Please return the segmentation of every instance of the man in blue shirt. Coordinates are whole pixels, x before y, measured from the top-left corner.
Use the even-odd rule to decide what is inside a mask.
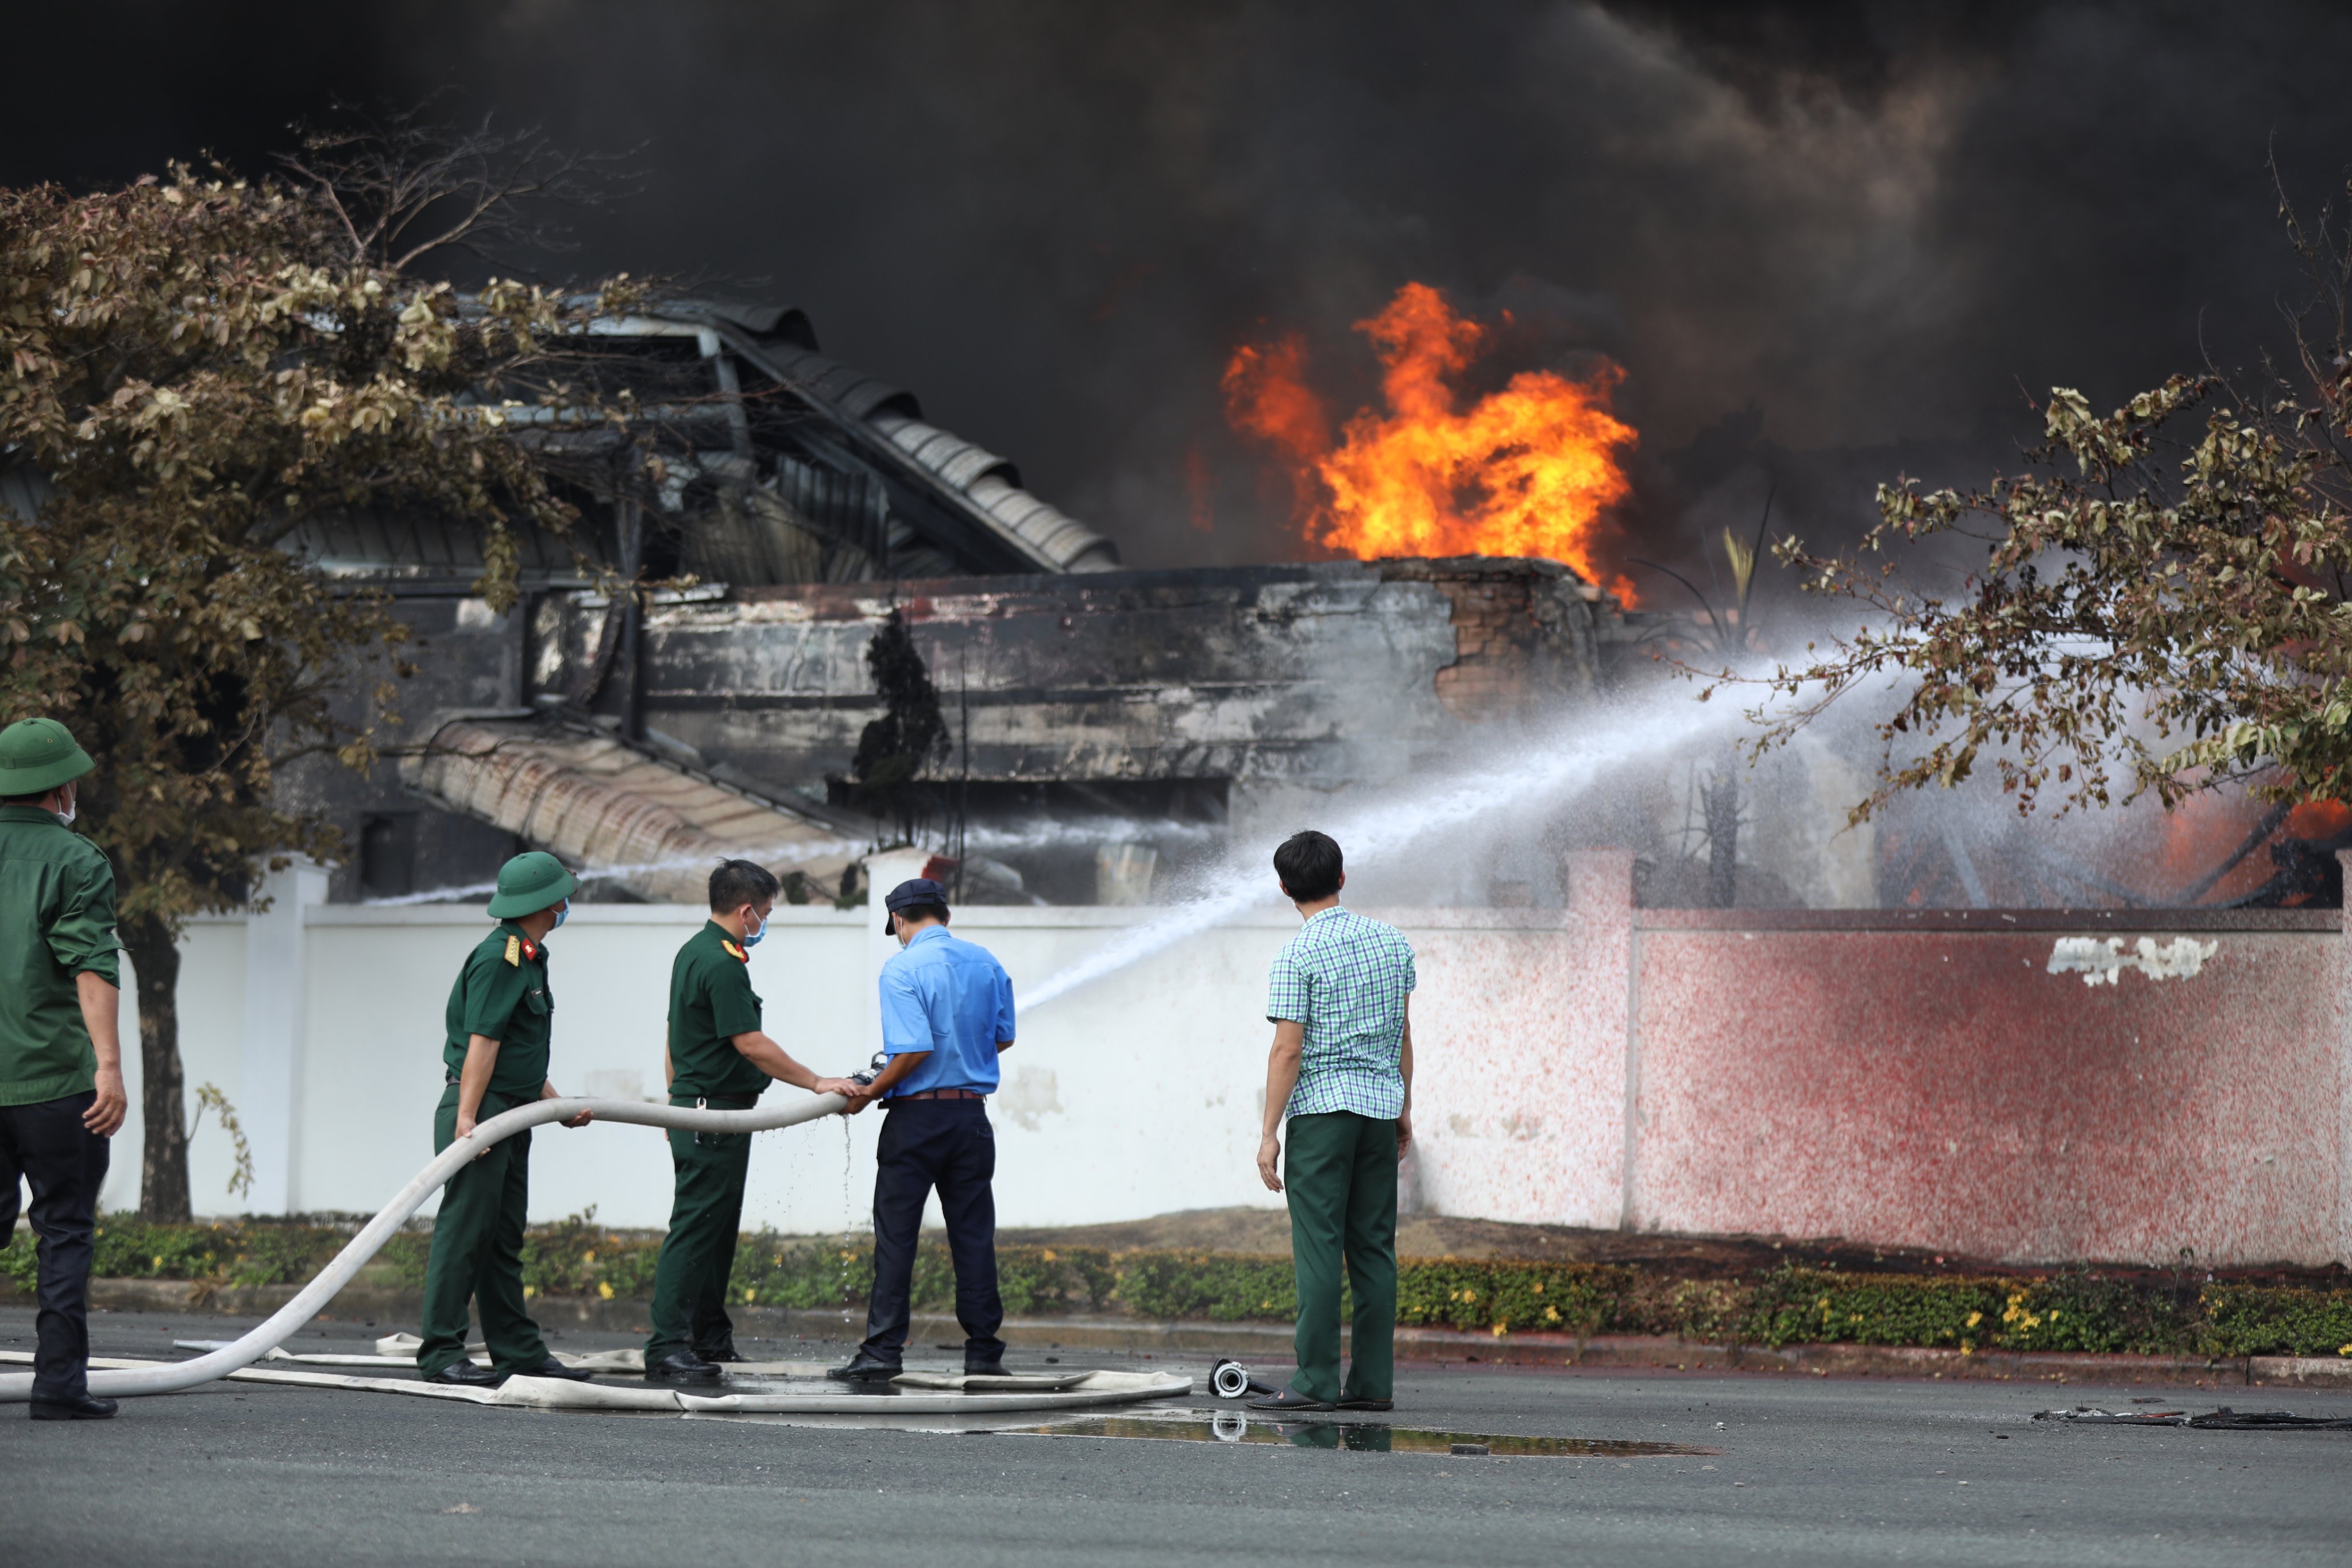
[[[998,1056],[1014,1043],[1014,1013],[1010,978],[987,950],[950,935],[945,891],[934,879],[918,879],[901,883],[886,897],[891,929],[902,947],[884,966],[878,984],[886,1066],[852,1106],[853,1111],[879,1098],[888,1112],[878,1143],[874,1211],[875,1266],[866,1337],[850,1363],[827,1374],[845,1382],[884,1382],[900,1373],[909,1321],[912,1273],[924,1205],[934,1186],[939,1192],[957,1285],[956,1316],[966,1332],[965,1368],[972,1374],[1001,1373],[1003,1342],[997,1336],[1003,1319],[994,1254],[993,1136],[983,1101],[999,1083]]]

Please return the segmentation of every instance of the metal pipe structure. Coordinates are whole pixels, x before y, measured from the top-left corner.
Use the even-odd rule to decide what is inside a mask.
[[[716,1110],[608,1099],[566,1098],[540,1100],[491,1117],[434,1159],[375,1215],[315,1278],[268,1320],[232,1343],[188,1361],[148,1368],[92,1371],[88,1379],[91,1394],[110,1397],[178,1393],[241,1370],[289,1339],[327,1305],[414,1213],[457,1172],[492,1145],[527,1129],[591,1112],[594,1121],[712,1132],[744,1133],[784,1128],[839,1112],[848,1104],[843,1096],[827,1093],[774,1108]],[[0,1374],[0,1403],[29,1402],[33,1381],[31,1373]]]

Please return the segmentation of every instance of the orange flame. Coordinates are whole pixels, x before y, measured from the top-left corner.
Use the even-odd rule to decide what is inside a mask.
[[[1611,395],[1624,373],[1608,363],[1586,382],[1543,370],[1519,373],[1503,388],[1463,408],[1450,381],[1473,363],[1490,329],[1455,314],[1437,289],[1409,282],[1378,315],[1355,324],[1373,343],[1381,365],[1385,413],[1364,407],[1347,419],[1335,446],[1324,404],[1305,384],[1306,345],[1297,333],[1235,351],[1222,379],[1231,424],[1271,446],[1289,467],[1304,533],[1315,543],[1363,559],[1400,556],[1536,555],[1561,561],[1632,604],[1633,585],[1621,574],[1602,572],[1595,556],[1602,513],[1631,489],[1617,457],[1638,435],[1610,411]]]

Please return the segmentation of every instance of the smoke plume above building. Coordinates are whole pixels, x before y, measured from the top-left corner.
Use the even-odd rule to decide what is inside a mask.
[[[1608,394],[1591,406],[1639,435],[1602,448],[1624,472],[1590,569],[1607,581],[1747,520],[1773,486],[1778,526],[1842,536],[1867,513],[1871,486],[1905,469],[1938,481],[1985,478],[2038,424],[2027,401],[2063,383],[2108,403],[2212,354],[2243,363],[2275,326],[2271,302],[2291,276],[2264,160],[2315,205],[2341,177],[2352,111],[2329,79],[2294,64],[2343,57],[2352,20],[2322,6],[1505,4],[1464,7],[1345,5],[621,4],[621,0],[414,1],[334,12],[257,3],[226,17],[132,5],[53,7],[18,31],[26,59],[5,108],[0,180],[121,181],[210,147],[256,170],[291,119],[347,100],[400,105],[445,89],[448,111],[537,123],[576,146],[641,147],[642,191],[615,211],[581,215],[578,249],[547,267],[671,274],[708,289],[805,308],[832,355],[917,390],[932,416],[1017,460],[1030,488],[1115,538],[1137,565],[1276,560],[1333,550],[1330,510],[1300,506],[1301,456],[1230,417],[1236,353],[1296,353],[1329,420],[1323,466],[1347,457],[1350,413],[1391,417],[1382,344],[1355,330],[1421,284],[1487,336],[1441,380],[1460,418],[1532,375]]]

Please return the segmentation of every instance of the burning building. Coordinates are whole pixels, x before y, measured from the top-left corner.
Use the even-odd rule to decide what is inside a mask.
[[[800,312],[685,303],[609,326],[623,364],[644,366],[643,420],[668,443],[655,495],[583,496],[585,559],[563,540],[524,540],[523,604],[503,617],[470,594],[481,563],[464,532],[429,519],[357,516],[307,527],[294,542],[331,573],[389,588],[415,635],[403,711],[419,743],[365,779],[313,768],[293,787],[338,819],[355,852],[333,879],[337,899],[415,897],[470,884],[520,843],[615,872],[599,884],[610,896],[682,897],[714,853],[752,853],[824,889],[893,829],[859,807],[852,768],[863,730],[884,711],[865,659],[878,627],[898,616],[939,693],[947,746],[929,769],[931,832],[958,839],[979,873],[965,896],[1076,902],[1129,900],[1232,829],[1276,824],[1339,794],[1391,784],[1458,750],[1466,735],[1597,688],[1613,605],[1576,571],[1540,558],[1341,561],[1188,571],[1124,572],[1108,540],[1025,490],[1013,463],[926,422],[915,395],[827,360]],[[599,570],[695,585],[639,599],[601,587]]]
[[[1455,388],[1485,331],[1415,285],[1360,326],[1380,359],[1381,404],[1337,419],[1307,384],[1305,345],[1283,337],[1236,351],[1224,386],[1232,420],[1283,463],[1308,546],[1352,558],[1244,567],[1129,572],[1108,539],[1025,489],[1014,463],[927,422],[916,395],[826,359],[800,311],[683,302],[604,326],[614,374],[639,387],[637,440],[662,454],[657,485],[583,489],[581,539],[525,538],[521,605],[502,617],[471,594],[481,563],[468,534],[430,518],[360,515],[310,524],[292,542],[331,573],[388,589],[414,630],[416,674],[402,700],[414,745],[364,779],[318,766],[292,787],[339,822],[353,852],[332,880],[337,899],[415,898],[472,885],[515,847],[534,844],[602,871],[602,897],[685,899],[716,854],[746,854],[793,873],[796,897],[835,893],[865,853],[912,832],[959,864],[964,900],[1108,904],[1148,900],[1227,842],[1289,829],[1489,747],[1506,749],[1626,679],[1649,628],[1601,549],[1633,433],[1608,407],[1617,368],[1595,358],[1580,375],[1526,370],[1476,395]],[[2114,857],[1985,812],[1898,805],[1882,823],[1845,824],[1870,775],[1862,750],[1811,736],[1744,784],[1736,821],[1739,903],[1827,907],[2197,901],[2118,869]],[[1634,848],[1645,902],[1707,903],[1706,763],[1659,756],[1613,806],[1498,828],[1475,852],[1417,866],[1412,900],[1431,904],[1558,903],[1557,852],[1571,839]],[[895,620],[936,706],[918,791],[884,810],[858,774],[860,743],[887,711],[867,652]],[[2242,850],[2230,883],[2177,879],[2201,898],[2254,889],[2270,868]],[[614,578],[691,584],[646,596],[607,591]],[[544,439],[614,441],[551,428]]]

